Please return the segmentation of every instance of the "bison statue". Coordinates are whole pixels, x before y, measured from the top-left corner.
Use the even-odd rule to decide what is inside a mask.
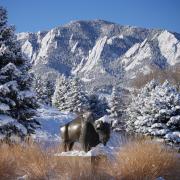
[[[106,144],[110,137],[110,124],[106,122],[100,121],[94,121],[93,114],[89,112],[79,116],[71,122],[60,128],[61,134],[64,150],[65,151],[70,150],[68,151],[72,150],[73,146],[75,142],[80,142],[80,143],[82,147],[85,152],[89,151],[92,147],[94,147],[100,143]]]

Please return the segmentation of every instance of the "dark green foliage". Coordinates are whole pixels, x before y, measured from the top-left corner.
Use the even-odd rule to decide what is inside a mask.
[[[20,47],[16,40],[13,27],[7,25],[7,13],[4,8],[0,7],[0,133],[5,137],[11,137],[12,135],[16,135],[21,137],[25,137],[26,135],[34,133],[35,128],[40,124],[36,120],[32,118],[35,115],[37,106],[35,94],[31,90],[32,75],[28,73],[30,66],[29,62],[25,59],[22,56]]]

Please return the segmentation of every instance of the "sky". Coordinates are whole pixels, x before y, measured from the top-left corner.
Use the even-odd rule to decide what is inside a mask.
[[[0,0],[0,5],[5,7],[8,11],[9,24],[15,25],[17,32],[35,32],[44,30],[48,30],[53,28],[67,23],[73,20],[86,20],[101,19],[117,23],[123,25],[131,25],[139,27],[150,28],[166,29],[171,31],[180,32],[180,0]]]

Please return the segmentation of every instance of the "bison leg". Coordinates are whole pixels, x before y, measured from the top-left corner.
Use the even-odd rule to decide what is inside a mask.
[[[75,142],[71,142],[68,146],[69,146],[69,151],[71,151],[73,147],[74,143]]]
[[[86,146],[86,150],[85,151],[87,152],[91,150],[91,148],[89,144],[87,145]]]
[[[81,145],[82,149],[86,152],[86,146],[84,142],[80,142],[83,143]]]
[[[67,152],[67,143],[65,141],[63,144],[63,148],[64,152]]]
[[[87,152],[91,149],[89,145],[87,143],[83,143],[82,145],[82,149],[86,152]]]

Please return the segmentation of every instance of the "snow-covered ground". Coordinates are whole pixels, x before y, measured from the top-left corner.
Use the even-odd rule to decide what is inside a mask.
[[[78,151],[76,150],[65,152],[54,154],[57,156],[89,156],[93,156],[104,155],[110,159],[111,160],[113,160],[115,157],[116,151],[117,153],[121,146],[127,139],[126,139],[118,133],[112,131],[110,139],[105,147],[103,144],[100,144],[93,148],[89,151],[87,153],[83,151]]]
[[[88,157],[91,156],[104,155],[108,157],[113,158],[113,154],[114,155],[116,151],[114,150],[117,148],[109,146],[105,146],[101,144],[100,144],[98,145],[97,146],[93,148],[89,151],[87,153],[83,151],[74,150],[72,151],[65,152],[54,154],[57,156],[84,156]]]
[[[36,132],[34,136],[32,137],[34,138],[38,141],[60,141],[60,127],[64,125],[73,120],[76,116],[76,115],[72,113],[60,112],[58,109],[47,106],[42,106],[42,107],[38,109],[38,114],[37,119],[41,124],[41,128],[36,130]]]

